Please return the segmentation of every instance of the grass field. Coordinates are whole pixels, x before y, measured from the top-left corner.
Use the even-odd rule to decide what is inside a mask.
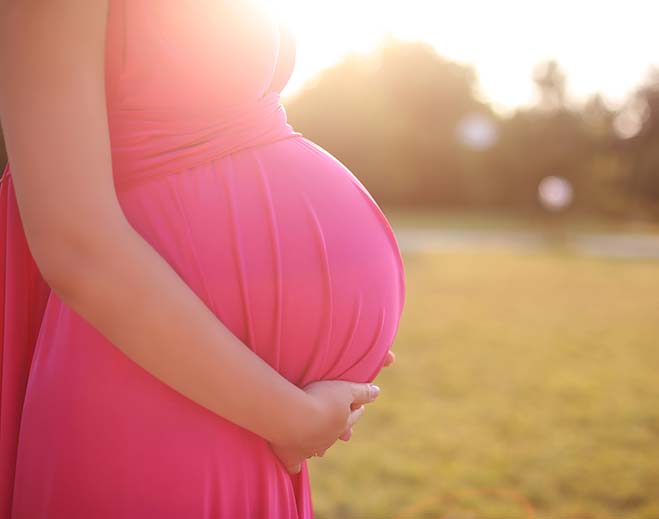
[[[323,458],[309,460],[316,517],[331,518],[558,519],[659,519],[659,262],[588,259],[557,253],[518,254],[466,253],[404,254],[407,285],[406,307],[394,348],[398,361],[376,378],[383,391],[377,403],[370,404],[348,443],[338,441]]]

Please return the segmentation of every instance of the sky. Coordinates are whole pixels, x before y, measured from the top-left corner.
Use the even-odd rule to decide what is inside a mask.
[[[349,52],[365,53],[375,48],[387,34],[403,40],[423,40],[433,45],[440,55],[452,60],[473,65],[479,77],[482,96],[499,111],[504,112],[532,103],[535,95],[531,77],[534,68],[540,61],[556,58],[567,75],[568,94],[577,101],[585,100],[592,93],[601,92],[612,107],[617,107],[629,92],[647,77],[651,66],[659,66],[659,36],[656,29],[659,12],[659,3],[654,0],[599,1],[587,0],[458,0],[453,2],[431,0],[263,0],[279,12],[295,32],[297,39],[297,66],[283,95],[291,95],[320,70],[336,62]]]

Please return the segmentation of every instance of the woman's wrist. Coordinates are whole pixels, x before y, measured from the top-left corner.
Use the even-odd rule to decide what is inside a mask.
[[[295,386],[292,392],[291,398],[283,405],[282,419],[280,423],[275,437],[270,441],[279,445],[292,445],[299,446],[308,442],[310,437],[313,433],[312,427],[315,422],[317,414],[317,409],[311,396],[301,389]]]

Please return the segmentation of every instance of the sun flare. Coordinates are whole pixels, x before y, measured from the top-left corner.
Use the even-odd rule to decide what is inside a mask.
[[[631,0],[625,3],[588,0],[576,3],[565,0],[531,0],[527,2],[474,0],[447,2],[423,0],[274,0],[255,0],[292,28],[298,40],[298,56],[296,68],[286,93],[294,91],[322,68],[329,66],[349,52],[367,52],[377,46],[387,34],[406,40],[423,40],[429,42],[446,58],[473,65],[477,71],[484,96],[502,110],[534,101],[532,71],[539,62],[551,58],[557,59],[567,74],[569,94],[580,99],[599,91],[614,103],[619,101],[644,78],[652,65],[659,65],[659,46],[650,44],[659,7],[642,0]]]

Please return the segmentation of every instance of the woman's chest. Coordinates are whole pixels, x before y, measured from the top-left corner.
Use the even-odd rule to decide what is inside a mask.
[[[201,0],[180,1],[176,0],[111,0],[107,28],[106,59],[106,81],[108,88],[108,101],[111,107],[131,110],[162,108],[200,110],[207,106],[216,108],[226,105],[241,104],[260,97],[270,85],[278,63],[280,44],[279,26],[275,19],[255,2],[243,1],[238,2]]]

